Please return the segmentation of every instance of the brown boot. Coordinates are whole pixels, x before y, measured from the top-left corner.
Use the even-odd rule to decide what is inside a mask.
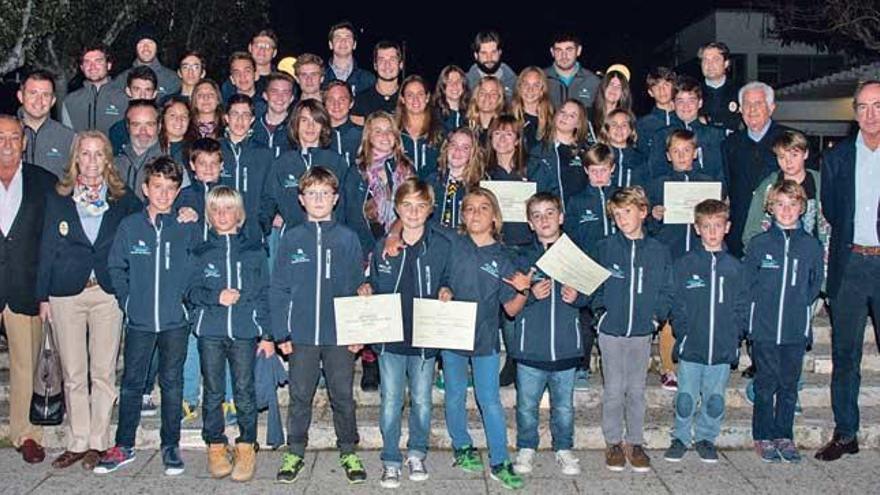
[[[233,471],[233,467],[229,459],[227,445],[223,444],[209,444],[208,449],[208,470],[213,478],[222,478],[229,475]]]
[[[234,466],[231,477],[232,481],[248,481],[253,478],[255,470],[255,451],[254,444],[250,443],[236,443],[234,453]]]

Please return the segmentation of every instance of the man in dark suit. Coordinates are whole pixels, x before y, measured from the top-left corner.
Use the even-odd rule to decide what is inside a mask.
[[[854,454],[858,452],[860,370],[866,321],[869,310],[875,319],[880,315],[880,242],[878,238],[880,195],[880,81],[872,80],[860,84],[855,91],[854,109],[860,132],[836,145],[824,155],[821,176],[821,195],[823,213],[831,226],[831,234],[827,286],[831,310],[832,334],[832,365],[831,395],[835,424],[833,438],[815,455],[818,460],[833,461],[845,454]]]
[[[0,115],[0,281],[0,306],[2,319],[7,331],[10,361],[10,421],[9,438],[27,463],[40,463],[45,457],[45,452],[41,445],[42,429],[29,423],[29,410],[33,386],[33,375],[42,340],[42,327],[35,295],[35,286],[40,238],[42,230],[46,196],[53,189],[56,179],[53,174],[35,165],[23,163],[22,153],[26,143],[23,125],[17,118],[7,115]]]

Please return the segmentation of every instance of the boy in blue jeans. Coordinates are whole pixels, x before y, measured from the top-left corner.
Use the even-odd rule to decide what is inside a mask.
[[[782,180],[773,185],[768,193],[766,207],[774,219],[774,226],[751,240],[744,264],[751,280],[749,293],[751,300],[749,327],[749,338],[752,343],[752,356],[757,368],[754,381],[755,395],[752,423],[752,431],[756,451],[764,462],[799,462],[801,458],[793,439],[793,425],[797,395],[797,385],[802,369],[803,356],[811,339],[812,304],[818,296],[824,279],[823,249],[819,240],[803,229],[800,219],[806,208],[807,196],[803,187],[793,180]]]
[[[694,447],[702,462],[713,463],[719,461],[715,444],[725,413],[725,392],[729,379],[731,364],[738,360],[739,344],[747,326],[748,312],[747,280],[740,260],[726,252],[724,238],[730,227],[728,205],[721,201],[709,199],[699,203],[695,209],[695,228],[701,242],[674,263],[674,280],[675,294],[672,315],[679,359],[678,388],[674,403],[675,426],[672,435],[672,441],[664,456],[667,461],[680,462],[694,438]]]
[[[602,427],[606,445],[606,467],[613,471],[623,471],[628,461],[633,471],[641,473],[650,471],[650,459],[642,447],[644,419],[646,406],[645,396],[646,378],[650,355],[652,334],[655,330],[655,321],[663,321],[669,316],[672,294],[672,262],[669,250],[665,245],[645,234],[643,223],[648,214],[649,204],[643,189],[639,187],[626,187],[615,192],[609,201],[607,209],[615,222],[619,232],[599,242],[597,261],[610,272],[610,276],[594,294],[592,306],[595,314],[599,316],[597,326],[599,347],[601,351],[604,386],[602,402]]]
[[[276,476],[277,482],[294,483],[305,464],[304,458],[312,416],[312,404],[320,375],[323,371],[331,404],[341,464],[349,483],[364,483],[366,474],[361,460],[355,452],[355,446],[359,441],[352,388],[354,357],[363,345],[337,346],[333,301],[335,297],[353,296],[364,280],[361,245],[355,232],[333,220],[333,209],[338,199],[339,182],[332,172],[322,166],[313,166],[299,180],[299,200],[307,213],[307,221],[285,231],[281,240],[271,278],[269,297],[275,341],[280,343],[279,348],[289,359],[288,451],[282,456],[282,465]]]
[[[161,393],[161,453],[166,475],[177,475],[183,473],[184,465],[179,452],[180,427],[182,408],[183,363],[186,357],[189,332],[188,316],[184,304],[184,295],[189,279],[192,258],[190,251],[199,240],[198,228],[195,223],[179,223],[172,207],[179,192],[184,172],[169,156],[159,156],[145,166],[142,190],[149,203],[144,211],[130,215],[120,223],[108,261],[108,267],[119,304],[126,315],[126,333],[124,349],[124,365],[119,402],[119,416],[115,445],[104,454],[93,472],[100,474],[110,473],[134,460],[135,433],[139,424],[143,389],[154,348],[158,347],[159,382]]]
[[[521,271],[528,272],[531,267],[535,267],[530,295],[522,312],[516,318],[512,346],[507,350],[517,362],[517,405],[516,409],[518,454],[514,468],[517,473],[526,474],[532,471],[535,452],[538,447],[539,406],[545,389],[549,387],[550,394],[552,446],[562,473],[566,475],[576,475],[580,473],[579,461],[573,452],[574,416],[573,399],[576,367],[582,361],[584,352],[579,319],[580,308],[587,306],[587,298],[571,287],[555,281],[534,265],[538,260],[561,235],[561,226],[564,220],[559,197],[549,193],[537,193],[526,202],[528,222],[538,241],[524,250]]]

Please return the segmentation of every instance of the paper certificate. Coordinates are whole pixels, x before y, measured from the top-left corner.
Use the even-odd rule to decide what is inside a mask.
[[[334,298],[334,305],[337,339],[337,345],[367,344],[404,341],[403,332],[401,303],[399,294],[383,294],[379,295],[344,297]]]
[[[685,224],[694,223],[694,209],[697,204],[706,199],[715,199],[720,200],[722,188],[720,182],[665,182],[664,187],[664,205],[665,210],[663,220],[664,224]]]
[[[415,298],[413,309],[413,347],[449,349],[473,351],[477,310],[477,304],[473,302],[451,301],[445,303],[438,300]]]
[[[504,222],[527,222],[526,202],[536,191],[536,183],[532,182],[510,181],[481,181],[480,186],[493,192],[498,200]]]
[[[566,235],[563,235],[546,251],[536,263],[538,267],[553,279],[571,287],[586,295],[590,295],[610,276],[610,272],[593,260],[579,249],[577,245]]]

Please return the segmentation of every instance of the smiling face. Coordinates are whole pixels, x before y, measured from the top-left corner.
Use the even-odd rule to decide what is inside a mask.
[[[372,120],[369,126],[369,142],[373,151],[381,155],[386,155],[391,153],[394,148],[395,137],[392,123],[388,119],[382,118],[377,118]]]
[[[388,81],[396,80],[402,67],[401,59],[397,49],[393,48],[385,48],[377,50],[374,66],[380,79]]]
[[[148,199],[150,209],[153,213],[166,214],[170,212],[180,189],[180,184],[169,179],[161,175],[151,175],[142,186],[143,195]]]
[[[319,93],[321,84],[323,80],[323,68],[317,64],[307,63],[297,68],[296,73],[296,79],[300,87],[303,94],[308,95],[315,95]]]
[[[860,131],[864,134],[871,136],[875,139],[880,135],[880,85],[876,84],[869,84],[862,88],[855,100],[855,107],[856,119],[859,125]]]
[[[188,87],[192,87],[200,80],[204,77],[206,72],[201,60],[196,55],[188,55],[181,60],[180,67],[178,71],[178,74],[181,79],[183,84]]]
[[[450,175],[455,178],[461,178],[468,163],[474,151],[474,144],[469,134],[461,132],[458,132],[451,135],[447,147],[447,163]]]
[[[22,106],[24,113],[30,118],[36,120],[41,120],[47,117],[56,101],[51,81],[43,80],[30,79],[25,82],[24,87],[17,92],[17,97]]]
[[[237,59],[232,62],[230,66],[230,77],[231,81],[240,93],[249,93],[254,90],[256,74],[254,65],[247,59]]]
[[[476,94],[477,109],[482,113],[496,113],[504,95],[503,89],[498,81],[493,79],[483,79],[478,86]]]
[[[83,138],[80,142],[76,159],[78,174],[88,183],[93,184],[100,181],[103,175],[110,158],[106,155],[105,143],[101,138]]]
[[[529,105],[538,103],[545,90],[545,88],[541,76],[536,72],[530,71],[522,78],[520,86],[520,94],[524,102]]]
[[[407,113],[413,115],[420,115],[426,111],[429,98],[429,94],[423,84],[418,81],[411,81],[402,89],[401,93]]]
[[[348,28],[338,28],[332,34],[329,43],[329,47],[335,57],[337,57],[345,59],[352,55],[353,50],[356,49],[356,44],[353,33]]]
[[[769,212],[773,217],[776,223],[783,229],[790,229],[796,227],[804,209],[803,204],[798,198],[779,192],[771,195],[768,199]]]
[[[144,150],[156,143],[158,138],[158,114],[155,108],[142,106],[128,110],[127,117],[129,130],[130,140],[135,149]]]
[[[716,48],[708,48],[703,50],[701,56],[701,69],[705,78],[713,81],[721,79],[725,74],[725,72],[729,65],[729,61],[725,59],[721,51]]]
[[[632,134],[632,129],[627,115],[623,113],[616,113],[607,120],[605,124],[606,126],[610,143],[616,147],[623,148],[627,146],[628,140]]]
[[[464,77],[458,71],[452,71],[447,75],[445,87],[445,95],[448,100],[459,101],[464,92]]]
[[[518,145],[519,137],[511,125],[500,125],[490,136],[492,149],[499,155],[508,155],[513,153]]]
[[[214,230],[220,235],[235,234],[238,230],[239,224],[241,221],[241,211],[234,203],[228,202],[220,202],[210,205],[207,209],[208,219]]]
[[[155,60],[157,52],[157,45],[155,41],[151,39],[144,38],[144,39],[139,40],[136,46],[136,50],[138,61],[142,64],[148,64]]]
[[[396,204],[395,209],[405,229],[410,230],[418,229],[424,226],[433,209],[433,204],[417,193],[405,195],[400,202]]]
[[[257,65],[262,66],[270,65],[277,52],[274,40],[267,36],[258,36],[253,38],[248,47],[248,51],[254,59]]]
[[[255,119],[253,112],[249,104],[243,103],[236,103],[231,106],[224,117],[227,124],[227,131],[234,140],[240,140],[247,136]]]
[[[298,128],[298,138],[300,146],[305,149],[319,146],[320,138],[322,129],[322,125],[315,119],[310,110],[306,108],[302,108],[297,118]]]
[[[471,235],[482,235],[493,234],[498,215],[492,203],[486,196],[472,194],[467,196],[463,202],[462,209],[462,220],[466,230]]]
[[[82,58],[80,68],[86,80],[95,83],[100,83],[107,79],[112,66],[104,52],[100,50],[93,50],[85,53]]]
[[[696,93],[688,91],[679,91],[674,98],[674,106],[676,115],[685,123],[689,123],[693,121],[698,117],[698,113],[702,105],[702,99],[698,97]]]
[[[581,116],[579,106],[572,102],[567,102],[557,111],[554,117],[554,121],[556,132],[563,135],[572,135],[576,131],[578,122]]]
[[[281,79],[274,79],[269,83],[264,92],[264,97],[266,98],[269,109],[276,114],[285,114],[293,100],[293,88],[289,80]]]
[[[217,109],[220,101],[217,93],[209,82],[197,86],[194,90],[192,97],[196,111],[200,114],[209,115],[213,115]]]
[[[341,123],[347,120],[353,103],[349,90],[339,85],[330,88],[325,92],[324,99],[324,104],[327,111],[333,122]]]
[[[216,183],[219,179],[220,174],[222,167],[222,160],[221,153],[217,152],[198,152],[190,161],[190,165],[195,174],[196,178],[203,183],[207,184]]]
[[[775,108],[775,104],[769,104],[766,95],[762,89],[751,89],[743,93],[741,109],[743,120],[747,127],[754,132],[760,132],[768,123]]]
[[[497,43],[493,41],[481,43],[478,51],[474,53],[475,59],[481,67],[486,73],[494,73],[497,69],[500,62],[502,52],[498,47]]]
[[[21,161],[22,155],[22,151],[25,145],[25,137],[21,126],[10,118],[0,118],[0,167],[5,168],[13,168],[18,166]]]
[[[605,100],[607,105],[612,106],[616,106],[623,94],[623,86],[624,82],[618,77],[613,77],[608,83],[604,91]]]

